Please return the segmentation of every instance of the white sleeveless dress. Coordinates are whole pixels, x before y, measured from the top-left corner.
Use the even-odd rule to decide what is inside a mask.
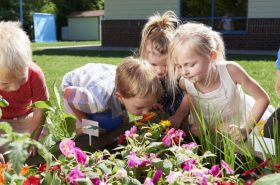
[[[195,108],[195,110],[192,110],[190,118],[190,124],[194,123],[193,115],[200,114],[198,115],[203,115],[204,121],[212,126],[217,127],[222,131],[227,131],[230,124],[234,124],[239,126],[245,123],[253,106],[255,102],[254,98],[245,93],[242,89],[240,85],[236,85],[232,79],[226,67],[227,62],[217,62],[216,64],[219,75],[220,81],[220,86],[216,89],[210,92],[206,93],[202,93],[197,90],[192,82],[186,79],[185,84],[186,89],[191,98]],[[270,105],[265,112],[261,119],[262,121],[266,121],[269,117],[274,111],[274,108]]]

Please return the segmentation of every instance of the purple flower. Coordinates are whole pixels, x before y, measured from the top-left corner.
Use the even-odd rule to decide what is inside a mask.
[[[77,161],[82,164],[85,164],[86,162],[87,157],[84,151],[83,152],[80,148],[74,147],[72,151]]]
[[[165,146],[171,146],[173,140],[174,144],[178,145],[181,140],[185,137],[185,135],[184,131],[181,130],[177,130],[173,128],[171,128],[166,134],[163,138],[162,141]]]
[[[86,177],[84,173],[81,172],[78,168],[78,166],[75,166],[73,170],[68,174],[67,179],[68,181],[75,185],[77,185],[77,183],[75,179],[80,178],[84,178]]]
[[[227,163],[223,160],[222,159],[222,163],[223,169],[224,167],[228,175],[229,174],[233,174],[234,172]]]
[[[125,136],[127,137],[131,137],[132,135],[137,133],[137,128],[138,127],[135,126],[131,127],[131,129],[126,131],[125,132]]]
[[[61,141],[59,145],[60,150],[64,156],[65,155],[67,157],[68,157],[73,153],[72,151],[75,146],[75,142],[70,139],[65,139]]]
[[[191,142],[187,144],[183,144],[182,147],[188,149],[192,150],[196,148],[197,148],[198,144],[197,146],[197,143],[193,142]]]
[[[98,178],[92,178],[90,179],[93,185],[100,185],[100,179]]]
[[[163,171],[158,169],[157,169],[152,180],[152,181],[154,184],[157,183],[157,182],[161,177],[163,173]]]
[[[213,165],[210,171],[211,174],[215,177],[220,177],[221,175],[221,171],[219,165]]]
[[[142,162],[141,158],[137,157],[136,153],[134,152],[130,152],[130,154],[127,162],[128,166],[129,167],[131,168],[140,166],[142,163]]]
[[[194,159],[190,159],[188,160],[184,162],[183,162],[181,166],[183,170],[188,171],[192,170],[194,167],[196,163],[196,160]]]
[[[154,184],[151,179],[152,178],[147,177],[145,180],[143,185],[154,185]]]

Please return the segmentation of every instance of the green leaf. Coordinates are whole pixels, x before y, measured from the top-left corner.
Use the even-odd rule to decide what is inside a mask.
[[[4,130],[7,134],[12,133],[12,128],[9,123],[5,122],[0,122],[0,130]]]
[[[44,175],[44,179],[41,184],[42,185],[48,185],[52,184],[52,182],[51,184],[53,177],[50,172],[46,172],[45,177]]]
[[[276,174],[272,174],[264,176],[256,181],[255,180],[254,185],[279,185],[280,183],[280,174],[278,173]]]
[[[56,101],[57,104],[60,109],[61,109],[60,96],[60,95],[56,86],[56,80],[53,84],[53,91],[55,95]]]
[[[10,184],[11,184],[12,177],[11,176],[9,173],[10,172],[5,171],[4,174],[5,180],[5,184],[9,185]]]
[[[52,105],[50,101],[36,101],[38,102],[34,102],[32,105],[32,107],[39,108],[52,111],[55,112],[55,110]]]
[[[52,162],[52,155],[41,143],[34,140],[32,140],[31,144],[36,146],[38,150],[38,153],[45,159],[46,163],[50,166]]]
[[[52,185],[61,185],[62,183],[60,178],[59,178],[57,173],[55,173],[53,180]]]
[[[26,142],[22,141],[15,141],[8,144],[8,149],[9,147],[10,153],[8,155],[10,160],[12,164],[13,169],[14,169],[17,175],[18,173],[19,175],[21,168],[25,162],[28,157],[28,151],[27,153],[28,145]]]
[[[100,163],[99,165],[98,163],[98,167],[105,173],[103,174],[111,174],[111,169],[108,168],[104,163]]]
[[[92,185],[92,181],[91,183],[90,179],[86,178],[78,178],[74,180],[79,184],[77,185]]]
[[[8,100],[7,102],[1,95],[0,97],[0,109],[2,107],[3,108],[9,106]]]
[[[132,114],[128,112],[128,114],[129,122],[133,122],[141,120],[143,117],[144,116],[137,116]]]
[[[56,144],[56,141],[53,135],[54,134],[50,134],[46,136],[43,141],[44,145],[46,148],[50,148]]]
[[[71,137],[72,135],[76,130],[76,117],[70,114],[66,113],[65,112],[64,116],[67,128],[68,133]]]

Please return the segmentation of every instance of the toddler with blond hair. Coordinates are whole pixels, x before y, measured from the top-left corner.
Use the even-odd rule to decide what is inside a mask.
[[[7,22],[1,21],[0,26],[0,96],[6,100],[10,104],[6,107],[2,108],[2,117],[0,118],[0,122],[8,122],[12,127],[14,132],[25,133],[30,133],[34,139],[38,140],[41,133],[45,117],[43,109],[37,108],[32,108],[31,105],[35,102],[48,100],[48,93],[43,72],[38,65],[32,62],[32,54],[31,43],[26,33],[19,27],[19,23],[15,22]]]

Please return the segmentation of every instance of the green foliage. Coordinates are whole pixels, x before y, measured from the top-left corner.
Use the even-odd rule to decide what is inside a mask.
[[[44,145],[49,149],[54,148],[52,149],[56,149],[56,142],[60,141],[63,139],[68,138],[72,138],[75,136],[76,124],[76,120],[75,116],[71,115],[72,114],[65,113],[60,101],[61,101],[60,95],[55,82],[53,85],[53,93],[56,97],[52,100],[55,102],[47,101],[39,101],[34,103],[33,106],[37,108],[40,108],[45,110],[46,118],[46,122],[49,132],[49,133],[44,140]]]
[[[272,174],[264,176],[256,181],[255,180],[254,185],[279,185],[280,183],[280,173],[276,173],[278,174]]]

